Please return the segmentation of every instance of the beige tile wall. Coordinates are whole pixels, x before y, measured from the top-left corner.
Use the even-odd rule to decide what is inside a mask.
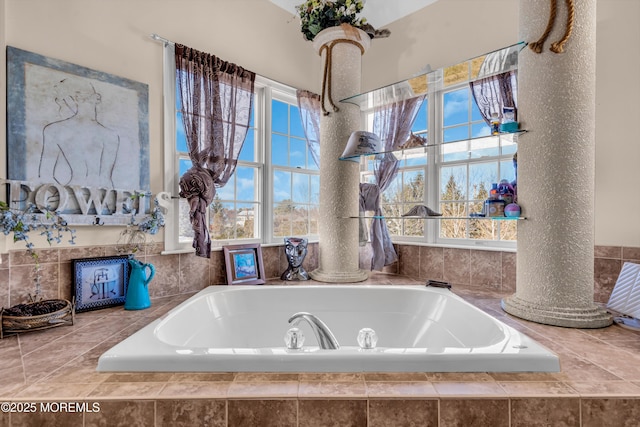
[[[430,279],[449,281],[454,286],[478,288],[502,292],[515,292],[516,272],[516,254],[512,252],[448,248],[401,244],[395,245],[399,260],[383,269],[385,273],[396,274],[423,281]],[[138,254],[137,258],[144,262],[152,263],[156,269],[156,275],[149,287],[151,297],[165,296],[198,291],[208,286],[227,284],[223,251],[212,251],[210,259],[197,257],[192,254],[161,255],[162,245],[158,243],[148,247],[144,254]],[[73,292],[72,259],[116,255],[115,245],[89,247],[38,249],[42,271],[42,290],[45,298],[60,298],[71,299]],[[14,251],[0,255],[0,307],[6,307],[26,301],[29,293],[33,291],[34,272],[32,259],[23,251]],[[624,261],[640,263],[640,247],[596,246],[594,262],[594,301],[607,302]],[[266,246],[262,249],[265,279],[276,279],[287,269],[287,262],[282,246]],[[310,272],[318,266],[319,250],[317,243],[310,243],[303,266]],[[360,250],[360,269],[369,270],[372,249],[367,246]]]
[[[153,264],[157,272],[148,289],[152,298],[198,291],[210,285],[226,285],[226,277],[224,255],[221,250],[212,251],[210,259],[198,257],[192,254],[181,254],[161,255],[162,243],[149,245],[143,254],[135,254],[140,261]],[[44,298],[62,298],[71,300],[73,293],[73,281],[72,260],[77,259],[117,255],[116,246],[102,246],[42,249],[37,250],[41,266],[41,285]],[[33,283],[35,276],[33,259],[24,251],[19,250],[0,255],[0,307],[7,307],[28,301],[28,295],[34,291]],[[277,278],[285,271],[288,265],[282,246],[262,248],[265,279]],[[313,270],[318,266],[317,243],[310,246],[303,266],[308,270]]]
[[[205,398],[201,399],[113,400],[95,400],[90,402],[99,404],[99,411],[83,413],[0,413],[0,426],[91,426],[118,425],[159,427],[204,425],[214,427],[276,426],[291,427],[341,426],[345,427],[420,426],[424,427],[467,426],[514,427],[535,426],[611,426],[634,425],[640,414],[640,407],[636,398],[591,398],[557,397],[498,398],[480,397],[465,399],[460,397],[448,399],[352,399],[285,399],[281,398],[221,399]]]
[[[433,247],[412,245],[396,245],[399,258],[398,262],[385,268],[386,271],[421,280],[431,279],[448,281],[453,285],[472,287],[504,292],[515,292],[516,280],[516,253],[510,252]],[[594,301],[606,303],[608,300],[624,262],[640,263],[640,248],[634,247],[606,246],[596,246],[594,250]]]
[[[602,246],[595,246],[594,274],[595,278],[594,297],[595,301],[602,302],[607,302],[612,291],[620,271],[624,262],[640,263],[640,248],[636,247]]]

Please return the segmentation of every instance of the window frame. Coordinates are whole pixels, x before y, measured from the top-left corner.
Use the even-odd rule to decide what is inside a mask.
[[[253,121],[254,131],[255,157],[254,161],[238,160],[238,167],[246,166],[258,169],[255,192],[257,205],[256,222],[258,237],[247,239],[212,240],[212,250],[229,244],[248,243],[270,244],[281,242],[282,238],[273,236],[273,214],[274,168],[271,162],[271,121],[272,117],[271,104],[272,98],[297,106],[296,89],[265,77],[257,75],[255,80]],[[184,253],[193,252],[192,241],[180,241],[179,236],[180,201],[179,194],[180,159],[189,159],[176,150],[176,132],[179,125],[176,121],[176,90],[174,50],[174,44],[165,42],[163,52],[163,91],[164,145],[163,149],[164,157],[164,190],[171,195],[170,208],[166,214],[166,222],[164,232],[164,253]],[[306,235],[310,241],[317,239],[318,235]],[[298,173],[307,169],[290,168],[293,172]],[[311,171],[319,176],[319,170]],[[242,200],[234,200],[239,203],[246,203]]]
[[[309,169],[308,165],[314,162],[307,144],[306,149],[306,157],[305,162],[307,166],[305,169],[297,166],[286,165],[275,165],[271,162],[273,146],[271,138],[274,132],[271,127],[272,119],[271,114],[268,121],[268,129],[265,131],[268,138],[266,158],[267,170],[266,176],[270,179],[268,188],[272,190],[269,193],[269,205],[265,204],[270,216],[269,224],[268,240],[265,236],[266,243],[281,243],[283,238],[288,236],[275,236],[274,224],[275,220],[274,211],[275,204],[274,189],[275,173],[279,171],[291,173],[292,179],[294,174],[302,174],[308,176],[320,176],[320,172],[319,168]],[[292,93],[287,93],[285,85],[277,84],[270,87],[264,101],[270,104],[274,100],[289,104],[298,107],[294,89]],[[319,234],[308,234],[304,235],[296,234],[297,236],[306,237],[310,242],[319,239]],[[295,203],[292,196],[292,204],[300,205],[313,206],[313,203]],[[288,122],[288,129],[290,129],[290,123],[291,119],[289,115]],[[310,184],[309,188],[310,192],[312,188]],[[319,206],[319,199],[318,202],[316,206]],[[270,113],[273,110],[269,108]],[[287,134],[289,138],[292,136]],[[304,142],[306,145],[306,138]]]
[[[472,165],[478,165],[484,163],[495,163],[497,169],[496,173],[498,182],[501,175],[501,162],[512,159],[513,153],[503,153],[502,135],[494,136],[498,138],[497,155],[483,155],[476,157],[470,157],[466,159],[452,160],[445,161],[443,157],[443,150],[449,142],[444,142],[444,130],[450,126],[444,127],[444,98],[446,94],[465,88],[469,91],[469,104],[474,103],[468,80],[463,82],[449,85],[444,89],[433,94],[434,102],[430,105],[437,105],[440,110],[436,115],[437,119],[434,123],[432,135],[437,135],[437,143],[434,163],[437,176],[437,207],[442,203],[441,196],[441,174],[443,168],[460,165],[465,165],[467,170],[466,179],[466,198],[462,201],[469,206],[472,200],[470,192],[471,188],[469,170]],[[482,239],[441,237],[442,222],[436,219],[437,227],[434,243],[451,246],[456,245],[502,249],[516,249],[517,240],[498,240]],[[472,142],[480,139],[474,139],[472,132],[473,125],[481,122],[473,119],[473,113],[470,109],[466,124],[469,128],[469,139],[454,142],[466,142],[468,151],[470,154]],[[505,222],[515,220],[503,220],[479,219],[476,221],[490,221],[498,227],[496,233],[500,234],[500,229]],[[469,225],[472,220],[466,219],[468,235]],[[512,137],[517,141],[517,135]]]
[[[503,154],[502,143],[498,143],[498,155],[473,157],[461,160],[443,161],[443,150],[448,143],[444,143],[444,99],[445,93],[449,93],[465,87],[469,88],[469,81],[465,80],[428,93],[426,98],[427,132],[430,144],[425,148],[412,150],[424,150],[427,160],[424,165],[412,165],[406,166],[401,163],[399,167],[399,173],[407,171],[423,170],[425,179],[424,204],[439,212],[441,204],[441,182],[440,178],[443,167],[465,164],[468,171],[469,165],[491,162],[497,162],[497,173],[499,178],[501,163],[512,158],[512,153]],[[487,249],[506,250],[516,249],[518,240],[496,240],[465,238],[455,238],[441,237],[441,219],[424,219],[424,236],[390,235],[393,243],[404,243],[438,245],[450,247],[476,247],[480,246]],[[369,166],[367,158],[363,158],[360,163],[361,182],[366,182],[373,173]],[[373,117],[373,111],[366,111],[362,113],[363,123],[368,123],[369,131],[372,127]],[[479,122],[473,119],[473,115],[470,110],[467,124],[471,133],[472,124]],[[482,219],[478,221],[493,221],[498,227],[498,234],[503,221],[487,219]],[[466,182],[467,194],[470,189],[468,172]],[[468,193],[464,203],[470,204],[470,195]],[[415,133],[422,133],[426,129],[414,130]],[[472,138],[464,140],[469,144]],[[471,220],[467,219],[467,227]],[[513,138],[517,141],[517,135]],[[401,156],[400,162],[404,161]]]

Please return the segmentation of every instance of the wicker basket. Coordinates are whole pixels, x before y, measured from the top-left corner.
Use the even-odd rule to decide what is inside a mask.
[[[1,329],[0,330],[0,339],[9,334],[19,333],[47,329],[67,325],[73,325],[75,315],[74,304],[66,300],[51,300],[61,302],[64,304],[63,308],[57,310],[49,313],[37,315],[25,316],[13,316],[4,314],[5,310],[3,308],[0,312]]]

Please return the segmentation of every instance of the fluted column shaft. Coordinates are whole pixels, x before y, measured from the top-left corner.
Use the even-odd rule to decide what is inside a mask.
[[[518,70],[519,104],[519,118],[523,128],[532,131],[520,137],[518,149],[518,200],[527,219],[518,223],[518,238],[516,294],[503,300],[503,308],[511,314],[540,323],[569,327],[592,328],[607,326],[611,323],[610,317],[593,303],[594,271],[595,109],[596,0],[576,0],[572,34],[561,53],[554,53],[548,49],[555,42],[563,38],[567,25],[568,9],[564,1],[559,1],[555,23],[542,52],[538,54],[528,48],[520,53]],[[531,43],[539,39],[549,21],[549,0],[520,0],[520,38]]]
[[[340,103],[339,100],[359,93],[361,88],[361,57],[370,44],[370,37],[361,30],[346,31],[340,27],[332,27],[322,31],[314,38],[314,48],[322,55],[323,68],[329,58],[330,81],[325,79],[325,94],[324,105],[329,114],[322,116],[320,124],[320,174],[319,267],[309,274],[316,281],[339,283],[364,281],[369,276],[359,266],[358,220],[345,218],[351,216],[357,216],[359,212],[359,172],[357,163],[339,160],[351,133],[361,128],[361,119],[359,107],[348,103]],[[338,107],[338,111],[334,111],[330,103],[330,99]]]

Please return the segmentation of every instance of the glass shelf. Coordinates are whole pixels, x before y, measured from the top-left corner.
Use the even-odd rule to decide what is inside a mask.
[[[443,68],[426,73],[364,93],[352,96],[339,101],[358,105],[362,111],[367,111],[382,105],[409,99],[429,93],[434,93],[444,89]],[[528,43],[521,42],[462,62],[477,61],[482,61],[478,74],[471,79],[472,81],[517,69],[517,55]]]
[[[473,217],[469,216],[461,217],[430,216],[378,216],[374,215],[370,216],[365,215],[361,216],[337,217],[343,219],[418,219],[461,220],[506,220],[510,221],[515,220],[524,220],[527,218],[522,216],[514,217]]]
[[[379,156],[387,154],[402,152],[412,150],[417,150],[429,148],[429,147],[442,146],[447,144],[465,141],[475,141],[490,140],[496,138],[512,138],[512,143],[518,143],[518,136],[529,131],[522,129],[518,129],[517,131],[511,132],[502,132],[498,135],[488,135],[471,138],[451,140],[451,141],[436,143],[427,143],[426,145],[422,146],[407,148],[400,148],[390,151],[376,152],[339,157],[339,160],[350,160],[368,156]]]

